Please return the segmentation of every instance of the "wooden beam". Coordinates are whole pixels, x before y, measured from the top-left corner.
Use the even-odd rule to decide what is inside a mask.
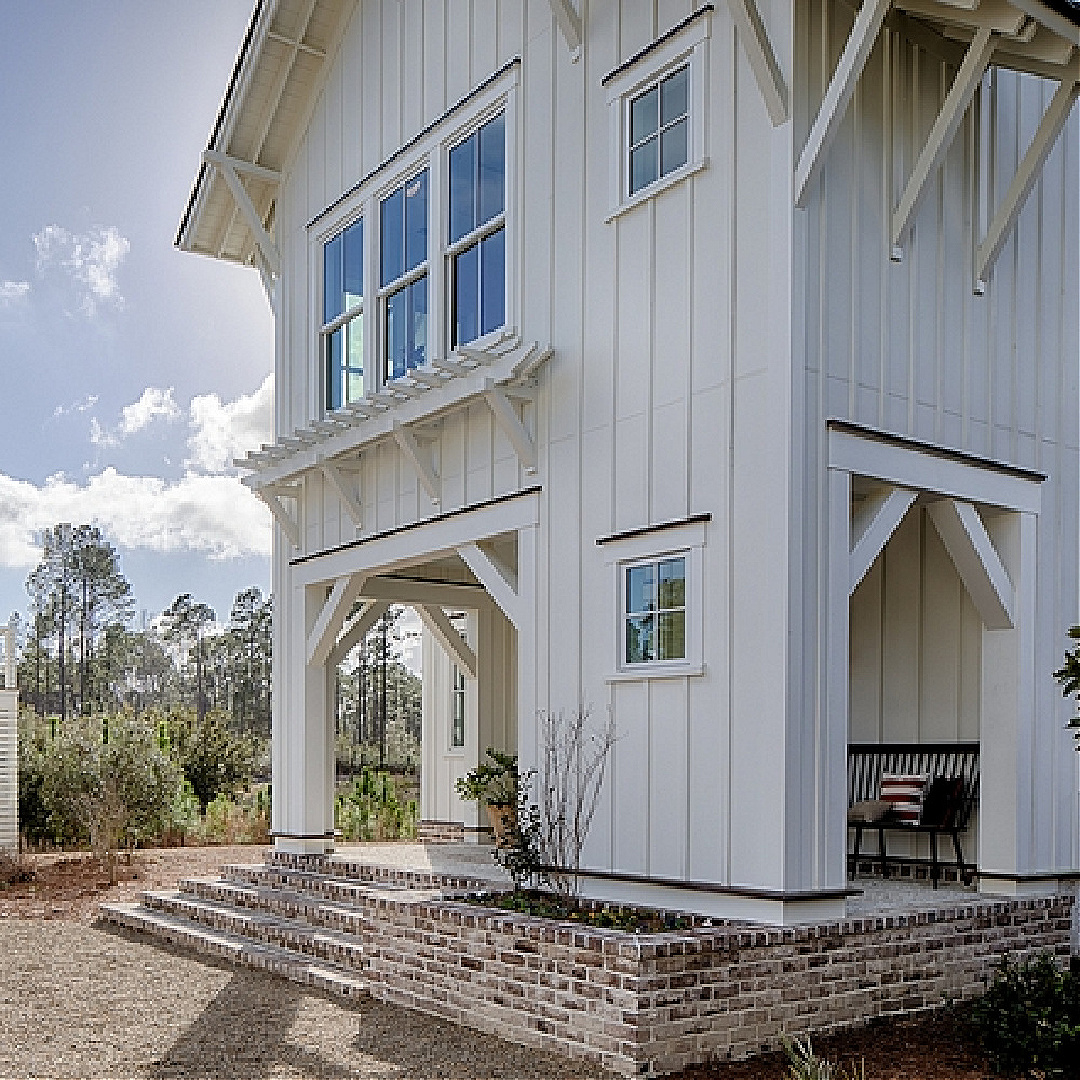
[[[393,435],[399,447],[412,464],[422,485],[433,503],[440,504],[441,494],[439,478],[430,460],[426,459],[415,436],[408,428],[395,422],[393,428]]]
[[[284,534],[295,549],[299,550],[301,546],[301,538],[299,525],[281,503],[278,496],[272,492],[264,488],[255,490],[255,494],[261,499],[271,512]]]
[[[1069,67],[1067,78],[1061,82],[1050,103],[1022,160],[1003,200],[987,230],[987,234],[977,249],[975,261],[975,293],[983,293],[994,265],[1022,210],[1031,191],[1039,177],[1045,162],[1066,124],[1080,91],[1080,67],[1075,60]]]
[[[917,493],[903,488],[893,488],[886,494],[869,499],[866,506],[853,523],[854,543],[850,552],[848,594],[853,594],[917,498]]]
[[[362,574],[352,574],[337,579],[325,603],[307,640],[307,664],[317,666],[326,663],[335,644],[338,634],[354,603],[361,593],[366,576]]]
[[[474,542],[459,546],[456,550],[458,554],[484,587],[495,603],[507,618],[517,629],[521,629],[527,614],[518,592],[503,575],[496,563]]]
[[[574,6],[572,0],[549,0],[553,15],[561,33],[570,51],[572,63],[579,59],[582,42],[582,25],[581,18]]]
[[[203,159],[207,162],[220,170],[227,168],[238,174],[242,173],[275,185],[280,183],[282,175],[279,171],[262,166],[255,162],[242,159],[219,151],[208,150],[203,153]]]
[[[993,630],[1015,628],[1015,589],[976,509],[971,503],[959,500],[942,500],[928,505],[928,512],[986,628]]]
[[[336,669],[344,660],[350,651],[364,639],[377,622],[389,608],[391,602],[376,600],[367,603],[353,621],[345,627],[342,635],[338,638],[330,652],[327,663],[331,670]]]
[[[891,0],[864,0],[839,61],[798,162],[795,179],[795,204],[800,207],[805,207],[810,187],[822,168],[830,146],[842,122],[853,93],[876,40]]]
[[[770,120],[774,126],[780,126],[789,119],[789,91],[756,4],[754,0],[728,0],[729,10],[751,67],[759,86]]]
[[[438,581],[427,581],[417,578],[401,578],[390,575],[374,575],[367,578],[362,594],[363,599],[377,599],[404,605],[428,604],[448,608],[477,608],[488,600],[487,594],[481,586],[470,584],[460,584]]]
[[[477,678],[477,656],[447,617],[441,607],[430,605],[420,605],[415,610],[430,631],[458,666],[466,671],[471,678]]]
[[[234,165],[234,160],[223,154],[213,151],[205,151],[203,155],[204,160],[216,168],[225,181],[241,214],[272,273],[276,275],[280,274],[280,258],[276,245],[267,232],[244,185],[240,180]]]
[[[931,179],[936,176],[946,156],[961,122],[989,65],[996,41],[993,31],[984,28],[977,31],[966,53],[906,186],[900,201],[892,216],[892,260],[902,260],[902,242]]]
[[[515,407],[511,403],[503,389],[495,385],[494,380],[486,379],[483,395],[498,425],[510,441],[521,464],[527,473],[531,474],[537,472],[537,453],[535,441],[522,422]]]
[[[323,475],[336,493],[356,528],[361,530],[363,521],[363,509],[358,497],[351,484],[336,464],[330,461],[323,461],[320,466]]]

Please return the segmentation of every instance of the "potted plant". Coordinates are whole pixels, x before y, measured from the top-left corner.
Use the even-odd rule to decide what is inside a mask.
[[[519,784],[517,756],[505,753],[489,747],[486,751],[486,759],[455,782],[456,791],[464,800],[482,803],[485,807],[494,834],[496,848],[504,848],[512,844],[515,833]]]

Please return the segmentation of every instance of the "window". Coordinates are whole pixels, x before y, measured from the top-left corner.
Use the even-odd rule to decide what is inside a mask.
[[[629,179],[629,194],[633,195],[662,177],[684,166],[688,159],[689,123],[689,68],[684,66],[631,100],[629,106],[629,158],[627,172]]]
[[[686,661],[686,557],[681,555],[624,567],[624,661],[628,665],[673,661]]]
[[[428,173],[426,169],[380,201],[380,284],[383,290],[384,320],[384,379],[389,380],[401,377],[408,371],[425,363],[427,354],[428,260]]]
[[[363,220],[359,219],[339,232],[323,245],[323,315],[320,335],[323,366],[324,405],[328,412],[339,409],[364,395],[363,262]]]
[[[705,89],[709,84],[708,51],[711,29],[711,6],[700,9],[602,79],[608,95],[611,162],[612,160],[609,221],[707,166],[705,113],[706,99]]]
[[[449,151],[449,246],[452,288],[451,347],[468,343],[503,326],[505,320],[505,119],[502,112]]]
[[[520,60],[514,59],[400,148],[308,223],[312,243],[310,288],[315,300],[318,350],[310,406],[314,413],[332,414],[388,386],[387,400],[401,398],[389,385],[465,344],[482,349],[518,320],[521,279],[515,264],[518,173],[515,153]]]
[[[459,749],[464,747],[465,741],[466,675],[457,665],[453,665],[452,676],[450,727],[450,749]]]

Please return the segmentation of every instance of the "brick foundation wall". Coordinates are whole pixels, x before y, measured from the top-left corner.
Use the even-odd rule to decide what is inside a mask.
[[[925,1010],[978,994],[1002,953],[1022,956],[1049,949],[1068,957],[1073,897],[980,901],[923,913],[851,920],[819,926],[777,929],[723,926],[655,936],[580,929],[452,902],[381,902],[369,906],[364,934],[365,967],[372,995],[526,1044],[593,1059],[626,1076],[664,1073],[709,1060],[736,1058],[777,1046],[781,1035],[817,1032],[860,1023],[872,1017]]]

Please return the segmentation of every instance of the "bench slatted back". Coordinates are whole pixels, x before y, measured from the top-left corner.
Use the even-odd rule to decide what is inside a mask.
[[[850,806],[862,800],[878,798],[882,773],[929,774],[932,780],[937,777],[962,777],[964,781],[964,795],[954,824],[960,830],[966,829],[979,792],[979,742],[960,742],[956,743],[889,744],[883,743],[852,743],[848,749],[848,798]]]

